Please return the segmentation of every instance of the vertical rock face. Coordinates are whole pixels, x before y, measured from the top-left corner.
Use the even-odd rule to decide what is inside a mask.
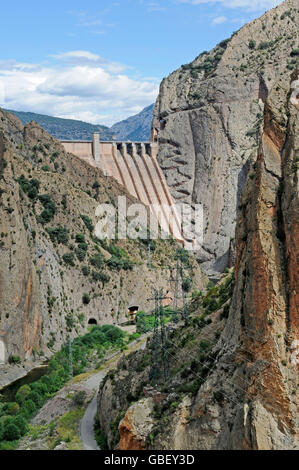
[[[298,144],[299,90],[298,71],[290,79],[286,76],[274,85],[265,105],[264,130],[260,140],[256,161],[250,170],[240,199],[236,231],[236,254],[235,287],[226,327],[215,349],[218,354],[215,371],[211,373],[200,389],[190,409],[190,416],[199,419],[185,429],[184,444],[188,448],[229,449],[299,449],[298,409],[299,397],[298,391],[299,315],[298,291],[299,287],[298,265],[299,251],[298,237],[299,229]],[[222,403],[215,403],[215,393],[222,393]],[[172,435],[167,444],[172,444]]]
[[[248,395],[257,397],[252,401],[251,441],[247,444],[254,448],[276,448],[295,445],[293,439],[298,438],[298,391],[296,383],[298,371],[299,307],[298,295],[299,287],[298,265],[299,251],[299,237],[298,150],[299,85],[298,72],[293,74],[290,86],[286,78],[275,85],[266,103],[264,129],[254,170],[250,174],[241,199],[236,234],[237,249],[236,288],[231,316],[227,329],[235,330],[236,324],[240,323],[240,331],[243,342],[242,347],[254,358],[262,359],[266,367],[260,372],[260,376],[248,391]],[[259,336],[259,342],[253,341],[252,335]],[[234,311],[240,316],[237,323]]]
[[[152,419],[151,414],[153,410],[153,403],[150,398],[146,398],[132,405],[120,423],[119,426],[120,441],[118,447],[119,450],[146,450],[146,443],[145,441],[152,428]]]
[[[298,410],[299,330],[298,293],[299,287],[298,264],[299,252],[298,235],[299,229],[298,146],[299,86],[298,72],[293,74],[291,80],[286,76],[274,85],[265,105],[264,130],[260,140],[256,161],[250,170],[240,200],[236,231],[236,256],[235,287],[226,327],[215,349],[218,354],[215,371],[211,373],[200,389],[190,409],[190,416],[197,417],[202,414],[196,423],[186,429],[185,444],[188,448],[237,449],[299,449]],[[215,403],[213,396],[221,391],[223,399],[221,403]],[[168,442],[171,449],[171,438]]]
[[[296,39],[297,24],[299,20],[296,0],[288,0],[242,28],[229,39],[218,44],[212,51],[203,53],[190,64],[186,64],[163,80],[155,107],[152,134],[154,139],[159,140],[159,151],[158,160],[165,175],[173,197],[178,201],[201,203],[204,209],[205,222],[204,243],[198,257],[206,270],[221,271],[229,265],[230,249],[230,239],[234,237],[237,204],[251,161],[255,158],[265,101],[269,91],[280,75],[295,66],[296,58],[292,53],[298,46]]]
[[[217,319],[217,312],[212,322],[212,334],[196,327],[197,322],[205,316],[200,309],[192,320],[192,327],[179,327],[174,336],[169,334],[167,341],[173,376],[162,385],[169,393],[161,413],[151,413],[154,420],[151,436],[144,440],[151,449],[299,449],[298,407],[299,399],[298,383],[299,361],[299,304],[298,300],[299,282],[298,264],[299,254],[299,210],[298,159],[299,87],[298,72],[293,72],[291,78],[286,75],[274,85],[265,103],[264,128],[259,144],[256,161],[251,167],[240,199],[236,229],[236,260],[234,289],[227,320]],[[128,425],[119,427],[120,437],[126,449],[131,445],[128,437],[140,436],[132,423],[135,410],[120,396],[119,387],[139,398],[141,394],[136,392],[146,382],[146,371],[140,367],[151,354],[148,348],[143,359],[138,356],[129,356],[128,367],[119,366],[114,377],[115,385],[109,380],[99,391],[99,416],[102,428],[109,431],[108,405],[116,396],[119,408],[126,413],[123,422]],[[216,330],[219,334],[206,358],[196,343],[194,336],[187,342],[191,334],[205,337],[211,341]],[[188,392],[195,378],[198,382],[195,389],[183,395],[171,395],[184,376],[185,383],[183,389]],[[185,347],[182,357],[176,356],[174,351]],[[139,424],[140,429],[146,430],[146,420]],[[120,382],[123,372],[125,368],[125,382]],[[177,370],[184,370],[181,374],[175,375]],[[198,360],[201,367],[195,367]],[[134,371],[130,365],[136,364]]]

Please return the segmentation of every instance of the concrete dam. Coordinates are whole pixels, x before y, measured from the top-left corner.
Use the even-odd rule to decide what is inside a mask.
[[[162,230],[170,234],[179,241],[186,243],[181,227],[181,216],[174,206],[175,203],[171,195],[163,173],[156,159],[158,151],[158,143],[154,142],[126,142],[100,141],[100,137],[98,133],[94,133],[92,141],[61,141],[66,151],[77,156],[93,166],[100,168],[106,176],[113,176],[119,183],[125,187],[128,192],[145,205],[149,207],[153,215],[159,222]],[[169,217],[171,207],[173,218]]]

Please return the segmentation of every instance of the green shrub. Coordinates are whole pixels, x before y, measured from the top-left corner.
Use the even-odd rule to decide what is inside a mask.
[[[47,228],[46,230],[48,233],[52,242],[58,241],[56,242],[67,245],[69,237],[68,230],[66,227],[62,227],[61,225],[56,226],[58,227],[52,228]]]
[[[8,441],[13,441],[18,440],[21,436],[20,430],[19,429],[15,424],[11,423],[4,427],[3,436],[3,438]]]
[[[201,350],[205,351],[209,349],[210,347],[210,342],[208,340],[204,339],[202,340],[201,340],[199,345]]]
[[[200,93],[196,92],[192,92],[190,96],[194,99],[196,100],[200,100],[201,98],[201,97]]]
[[[73,315],[69,313],[65,318],[66,319],[66,323],[67,327],[71,329],[72,328],[74,327],[75,323],[75,321]]]
[[[74,406],[81,407],[84,405],[87,395],[85,391],[83,390],[76,392],[72,397],[72,403]]]
[[[231,305],[227,304],[223,307],[223,310],[220,315],[220,319],[224,319],[223,318],[227,319],[229,315],[229,312],[230,306]]]
[[[248,45],[249,49],[254,49],[256,45],[256,41],[255,41],[251,39],[252,40],[250,40]]]
[[[36,410],[36,406],[33,400],[29,399],[29,397],[28,396],[24,402],[23,401],[22,408],[23,410],[27,411],[29,416],[33,414]]]
[[[114,342],[120,339],[124,338],[125,334],[120,328],[116,327],[113,325],[103,325],[102,328],[102,330],[105,334],[108,339],[112,342]]]
[[[23,192],[27,194],[29,198],[34,200],[37,197],[40,185],[40,182],[36,179],[27,180],[24,175],[21,175],[17,180]]]
[[[84,260],[86,256],[86,249],[83,249],[79,247],[78,246],[75,250],[76,255],[78,259],[80,262],[84,261]]]
[[[191,290],[192,284],[192,280],[189,276],[188,278],[184,278],[182,282],[182,287],[183,291],[188,292]]]
[[[7,166],[7,164],[6,160],[2,157],[0,159],[0,176],[2,179],[4,171]]]
[[[108,267],[115,270],[122,270],[120,269],[127,270],[131,270],[133,269],[133,265],[132,261],[127,258],[120,258],[116,256],[113,255],[107,262]]]
[[[85,243],[85,235],[81,233],[77,234],[76,233],[75,241],[78,243]]]
[[[101,269],[104,263],[104,255],[103,257],[102,253],[98,253],[96,254],[90,258],[90,261],[91,265],[99,269]]]
[[[10,415],[15,415],[18,411],[20,407],[18,403],[16,402],[10,402],[9,404],[8,402],[7,409],[7,413]]]
[[[44,209],[38,218],[38,221],[43,224],[48,223],[54,216],[56,212],[56,208],[55,204],[50,195],[46,194],[39,196],[39,199],[44,208]]]
[[[20,357],[17,355],[10,355],[8,359],[9,364],[19,364],[21,361]]]
[[[100,281],[104,284],[110,281],[110,276],[102,272],[94,271],[92,273],[92,277],[93,281],[97,282]]]
[[[81,214],[80,216],[87,228],[90,232],[92,232],[94,228],[94,227],[91,220],[88,216],[84,215]]]
[[[90,298],[89,294],[85,293],[84,293],[82,297],[82,300],[83,304],[87,305],[88,304],[90,303]]]
[[[66,264],[71,266],[75,266],[74,259],[74,253],[72,252],[68,252],[63,255],[63,259]]]
[[[87,266],[82,266],[82,272],[84,276],[88,276],[90,273],[90,268]]]
[[[22,404],[23,402],[29,394],[30,394],[31,390],[30,386],[26,384],[26,385],[21,386],[18,390],[16,394],[16,399],[19,404]]]
[[[41,394],[34,390],[30,392],[26,398],[26,400],[32,400],[34,404],[38,407],[42,405],[43,403],[43,398]]]

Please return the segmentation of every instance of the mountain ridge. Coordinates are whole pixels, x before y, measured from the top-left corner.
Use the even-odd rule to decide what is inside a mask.
[[[110,127],[98,124],[93,124],[79,120],[55,117],[44,114],[5,109],[5,111],[13,114],[25,125],[32,121],[37,122],[41,127],[55,138],[59,140],[91,140],[93,132],[100,132],[100,137],[103,141],[112,140],[119,140],[146,141],[150,140],[150,136],[154,104],[143,109],[141,112],[128,118],[116,123]]]

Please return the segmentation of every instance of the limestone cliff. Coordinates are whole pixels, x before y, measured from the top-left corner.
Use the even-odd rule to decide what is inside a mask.
[[[33,122],[23,127],[20,121],[12,115],[0,110],[0,363],[18,355],[21,360],[42,358],[59,349],[68,336],[73,337],[86,332],[90,318],[99,324],[125,322],[127,318],[128,307],[134,305],[143,310],[154,286],[168,287],[168,266],[175,262],[176,243],[158,240],[151,259],[152,269],[147,269],[147,246],[140,240],[124,240],[102,243],[94,237],[93,228],[97,221],[95,210],[99,203],[112,203],[116,208],[118,195],[126,195],[128,204],[136,201],[113,178],[105,177],[99,169],[92,167],[73,155],[66,153],[60,143]],[[199,270],[194,264],[194,275],[198,280]]]
[[[229,273],[218,286],[212,287],[204,297],[200,296],[192,305],[193,317],[189,325],[168,332],[166,344],[170,367],[170,379],[158,381],[158,390],[164,394],[157,403],[157,391],[144,388],[149,382],[148,370],[151,354],[150,348],[120,363],[117,371],[101,387],[99,401],[99,416],[102,429],[108,434],[108,443],[115,444],[115,422],[119,422],[120,443],[123,448],[129,448],[131,442],[139,443],[139,448],[164,449],[299,449],[298,408],[299,331],[298,292],[299,222],[298,151],[299,83],[297,71],[289,78],[286,73],[273,87],[266,101],[264,115],[264,129],[259,142],[256,161],[251,167],[240,199],[236,233],[236,263],[233,295],[229,289],[231,281]],[[143,425],[135,419],[140,410],[136,403],[130,406],[130,402],[142,399],[145,394],[147,399]],[[118,403],[122,404],[122,412],[112,426],[105,411],[114,399],[114,417],[118,413]],[[119,380],[122,380],[122,398],[117,393]]]
[[[296,0],[287,0],[276,8],[269,11],[261,17],[244,26],[229,39],[221,42],[209,52],[203,52],[193,62],[184,65],[162,81],[154,113],[152,137],[159,142],[158,159],[175,200],[203,204],[205,223],[203,248],[197,255],[204,268],[212,273],[224,270],[229,264],[232,241],[235,229],[237,205],[251,161],[255,159],[259,136],[262,127],[264,104],[268,94],[274,82],[294,68],[298,51],[298,5]]]

